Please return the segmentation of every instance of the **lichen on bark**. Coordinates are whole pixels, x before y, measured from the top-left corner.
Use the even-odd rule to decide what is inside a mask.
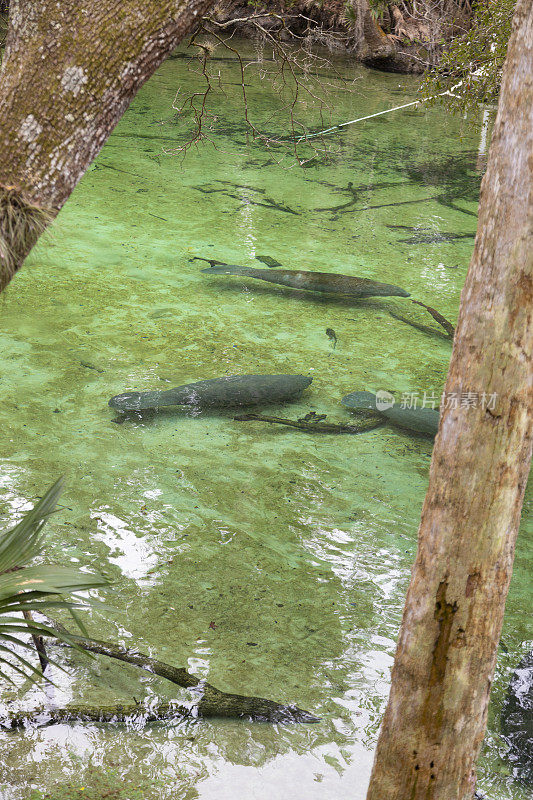
[[[11,212],[0,220],[1,248],[1,291],[16,271],[48,222],[62,207],[141,86],[195,25],[202,14],[213,4],[213,0],[146,0],[140,5],[137,0],[97,0],[89,8],[84,0],[72,0],[68,4],[45,0],[37,4],[28,0],[11,0],[5,52],[0,70],[0,182],[4,197],[0,213]]]

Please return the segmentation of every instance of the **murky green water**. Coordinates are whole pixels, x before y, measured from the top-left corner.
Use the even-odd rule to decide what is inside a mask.
[[[106,570],[114,582],[105,598],[121,611],[107,618],[94,610],[89,616],[92,635],[131,643],[177,665],[186,665],[222,689],[296,703],[322,717],[320,725],[285,727],[222,721],[163,724],[139,730],[80,724],[2,733],[1,779],[5,800],[28,798],[32,788],[45,789],[71,781],[70,798],[92,786],[103,770],[121,797],[211,799],[264,797],[328,800],[364,798],[381,714],[428,475],[432,443],[385,426],[362,436],[323,436],[233,420],[231,414],[162,413],[152,419],[114,424],[108,397],[127,389],[162,388],[226,374],[296,372],[313,375],[313,384],[296,404],[264,411],[296,419],[312,409],[337,422],[351,419],[338,400],[351,390],[387,388],[398,392],[441,393],[450,354],[449,341],[408,327],[394,313],[437,328],[425,311],[400,298],[340,302],[239,278],[206,276],[194,256],[263,267],[255,255],[270,255],[287,267],[347,273],[398,284],[455,322],[476,226],[478,136],[438,109],[403,111],[349,128],[335,138],[332,158],[299,167],[281,150],[246,142],[237,87],[228,86],[226,98],[210,97],[209,108],[217,118],[211,142],[181,159],[162,151],[182,144],[187,125],[175,119],[171,107],[177,88],[201,86],[182,58],[168,61],[142,91],[46,237],[0,302],[1,514],[6,524],[62,472],[69,477],[62,510],[49,524],[48,558]],[[497,719],[510,672],[533,637],[528,601],[527,546],[532,541],[529,491],[505,623],[489,733],[480,768],[480,786],[498,800],[527,796],[507,775]],[[164,682],[130,668],[74,655],[65,659],[71,677],[57,675],[57,689],[22,689],[17,696],[27,706],[73,700],[94,703],[173,694]],[[407,102],[416,90],[412,78],[365,71],[339,62],[339,70],[357,81],[355,93],[336,93],[334,123]],[[288,128],[287,118],[267,121],[281,101],[250,74],[250,113],[273,134]],[[311,102],[299,114],[310,126],[320,127]],[[235,65],[221,61],[230,82],[239,80]],[[325,329],[336,332],[336,348]]]

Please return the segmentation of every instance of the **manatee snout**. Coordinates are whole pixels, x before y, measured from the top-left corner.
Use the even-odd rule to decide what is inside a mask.
[[[367,296],[387,296],[410,297],[410,293],[402,288],[395,285],[384,284],[380,284],[376,282],[375,287],[367,292]]]

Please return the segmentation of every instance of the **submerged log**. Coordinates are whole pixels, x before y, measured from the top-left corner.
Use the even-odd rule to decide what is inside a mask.
[[[378,427],[384,424],[382,419],[376,414],[366,416],[357,424],[339,424],[319,422],[307,422],[303,420],[296,421],[278,417],[274,417],[251,413],[239,415],[234,417],[234,421],[257,421],[284,425],[296,428],[312,433],[328,433],[339,434],[343,433],[354,434],[360,434]]]
[[[198,683],[199,702],[181,703],[173,701],[150,705],[146,705],[136,702],[106,706],[71,705],[65,708],[50,709],[41,707],[31,711],[22,711],[0,715],[0,726],[6,728],[23,727],[27,725],[45,726],[67,722],[144,723],[185,718],[239,718],[256,722],[281,723],[305,723],[318,722],[319,718],[292,705],[282,705],[262,698],[237,695],[221,692],[208,684]]]
[[[435,309],[419,301],[415,300],[411,298],[411,302],[424,308],[428,311],[431,315],[444,329],[447,333],[449,337],[453,339],[455,335],[455,329],[453,325],[442,315]]]
[[[399,314],[393,312],[389,312],[390,316],[404,323],[409,325],[419,331],[444,338],[447,340],[450,338],[449,335],[440,330],[409,319]]]
[[[166,679],[182,688],[191,689],[198,698],[198,702],[182,703],[177,701],[146,707],[138,703],[100,707],[76,705],[61,709],[38,709],[28,712],[9,713],[0,718],[0,724],[6,727],[18,727],[32,722],[45,725],[74,720],[109,722],[122,722],[138,718],[147,722],[184,716],[199,717],[243,718],[249,720],[276,723],[307,723],[316,722],[320,719],[294,705],[286,705],[259,697],[226,693],[188,673],[186,669],[173,666],[132,649],[124,648],[116,644],[74,635],[54,621],[47,619],[48,625],[68,634],[78,648],[89,652],[108,656],[138,667]],[[62,646],[71,646],[64,643],[54,642]]]

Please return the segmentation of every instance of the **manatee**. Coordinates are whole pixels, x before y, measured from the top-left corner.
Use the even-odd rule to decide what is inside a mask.
[[[377,408],[376,401],[376,395],[366,391],[360,391],[348,394],[341,400],[342,404],[350,408],[360,410],[369,410],[379,413],[394,425],[430,436],[435,436],[438,430],[439,422],[439,410],[427,408],[402,408],[396,403],[387,408],[383,408],[383,403]]]
[[[529,784],[533,784],[533,650],[526,654],[513,673],[501,714],[501,728],[506,741],[510,748],[507,757],[513,766],[514,776]]]
[[[219,408],[239,406],[248,406],[269,403],[277,403],[293,399],[312,383],[312,377],[300,375],[236,375],[201,381],[162,391],[128,392],[112,397],[109,402],[110,406],[121,411],[139,411],[167,406],[181,405],[194,406],[200,408]]]
[[[210,274],[227,274],[245,277],[249,277],[294,288],[353,297],[386,296],[395,296],[407,297],[411,295],[400,287],[367,279],[332,273],[313,272],[309,271],[248,268],[235,265],[216,265],[201,271]]]

